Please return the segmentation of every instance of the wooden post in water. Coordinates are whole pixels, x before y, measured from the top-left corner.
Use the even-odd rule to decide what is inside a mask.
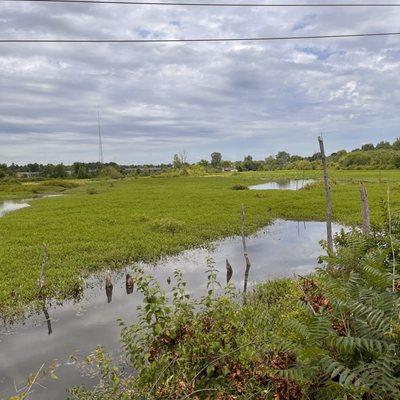
[[[319,136],[318,139],[321,155],[323,167],[323,173],[325,190],[326,204],[326,219],[327,235],[328,251],[329,253],[333,252],[333,247],[332,224],[332,214],[333,216],[331,198],[329,181],[327,164],[322,136]]]
[[[41,264],[41,269],[37,284],[39,289],[39,297],[43,296],[42,295],[42,292],[45,286],[45,268],[48,262],[48,246],[45,242],[43,245],[43,254]]]
[[[233,270],[231,264],[230,264],[228,259],[226,259],[226,282],[228,285],[231,279],[233,274]]]
[[[113,287],[111,279],[111,275],[109,271],[106,271],[105,276],[105,285],[107,300],[109,304],[112,301],[112,297]]]
[[[48,244],[44,243],[43,246],[43,254],[41,264],[41,268],[40,275],[37,282],[37,285],[39,289],[39,294],[38,296],[42,303],[42,308],[46,321],[48,329],[48,335],[52,334],[52,330],[51,319],[48,312],[46,305],[46,295],[44,291],[46,285],[45,274],[45,269],[47,265],[49,256],[48,255]]]
[[[244,278],[244,288],[243,292],[245,293],[247,292],[248,278],[251,265],[248,255],[246,240],[245,235],[245,216],[246,218],[244,205],[242,203],[241,210],[241,232],[243,248],[243,251],[246,264]]]
[[[370,214],[367,196],[367,192],[365,186],[363,182],[361,182],[360,185],[360,191],[362,206],[362,231],[363,235],[367,235],[366,236],[370,234]]]
[[[129,294],[133,293],[134,284],[133,279],[130,274],[126,274],[126,293]]]

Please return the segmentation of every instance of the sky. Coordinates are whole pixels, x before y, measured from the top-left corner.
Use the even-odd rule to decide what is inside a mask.
[[[153,44],[0,44],[0,163],[51,163],[98,160],[97,110],[100,114],[104,160],[130,164],[171,162],[174,153],[185,151],[189,162],[209,159],[212,151],[220,151],[224,159],[239,160],[250,153],[257,160],[283,150],[293,154],[308,155],[318,151],[317,135],[323,133],[327,152],[358,147],[364,143],[396,139],[400,134],[400,36],[392,37],[264,42]],[[226,8],[138,6],[75,4],[37,4],[0,1],[0,38],[139,39],[231,37],[310,35],[400,31],[400,8]]]

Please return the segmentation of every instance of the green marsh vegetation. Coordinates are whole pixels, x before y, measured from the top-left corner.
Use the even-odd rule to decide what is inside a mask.
[[[33,181],[28,181],[13,179],[6,179],[4,180],[0,180],[0,202],[6,200],[34,198],[49,194],[59,194],[67,192],[71,189],[84,185],[87,181],[71,179],[44,179]]]
[[[242,203],[247,207],[247,233],[251,233],[277,218],[304,220],[325,220],[325,200],[321,180],[302,191],[271,191],[231,190],[236,185],[246,186],[276,179],[313,178],[320,179],[321,171],[292,171],[229,173],[190,177],[151,177],[88,181],[83,185],[65,190],[69,194],[60,197],[35,200],[30,207],[7,215],[0,219],[0,266],[3,278],[0,283],[0,311],[3,316],[18,313],[37,298],[36,282],[40,272],[40,260],[43,243],[48,243],[49,261],[46,270],[46,296],[60,299],[75,296],[80,292],[82,277],[105,268],[117,268],[129,262],[154,260],[189,248],[206,244],[213,240],[239,233],[239,211]],[[381,217],[378,205],[386,195],[386,187],[389,181],[392,188],[392,203],[393,209],[400,205],[399,179],[400,171],[332,171],[331,172],[334,219],[350,225],[360,221],[359,180],[366,181],[373,222],[379,222]]]

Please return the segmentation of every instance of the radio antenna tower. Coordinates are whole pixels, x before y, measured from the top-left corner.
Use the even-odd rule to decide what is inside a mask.
[[[100,119],[100,115],[99,111],[97,112],[98,116],[98,131],[99,155],[99,163],[102,164],[103,164],[103,152],[102,143],[101,132]]]

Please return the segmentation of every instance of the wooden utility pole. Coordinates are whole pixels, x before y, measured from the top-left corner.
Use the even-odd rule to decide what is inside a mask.
[[[326,219],[327,235],[328,251],[329,253],[333,252],[333,247],[332,224],[332,214],[333,216],[329,181],[327,164],[322,136],[319,136],[318,139],[321,155],[323,167],[324,184],[325,188],[326,206]]]
[[[245,235],[245,209],[243,204],[242,203],[241,210],[241,232],[243,248],[243,251],[246,264],[244,279],[244,293],[248,292],[247,291],[248,280],[250,268],[251,268],[251,264],[248,255],[246,240]]]
[[[363,182],[361,182],[360,185],[360,191],[362,206],[362,231],[363,235],[369,235],[370,233],[370,214],[368,202],[366,189]]]

